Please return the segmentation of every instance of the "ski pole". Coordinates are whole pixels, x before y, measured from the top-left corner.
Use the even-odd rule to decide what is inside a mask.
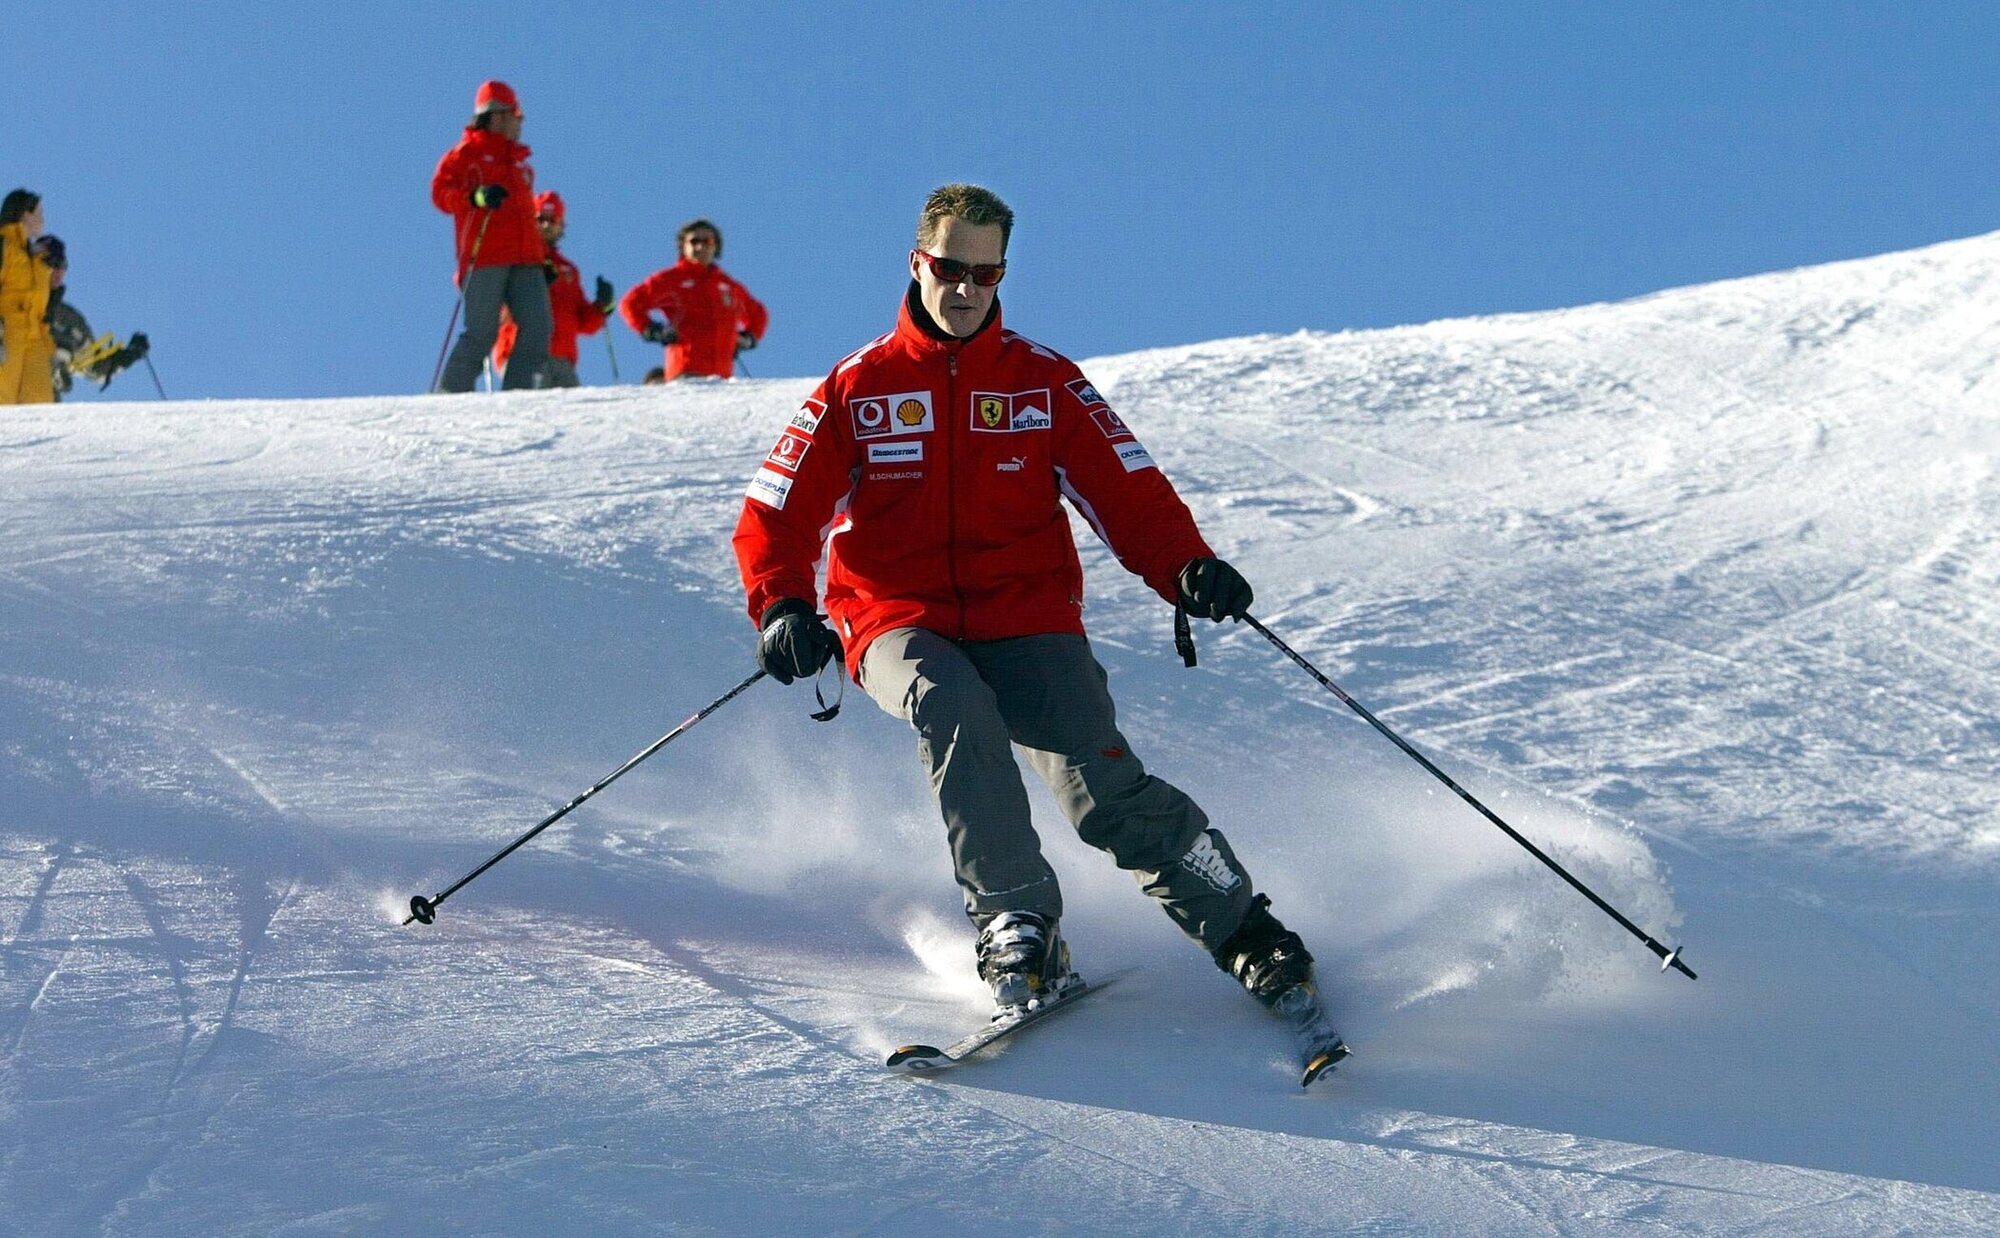
[[[1241,618],[1268,640],[1281,652],[1339,698],[1342,702],[1506,834],[1647,946],[1660,959],[1662,972],[1672,967],[1694,980],[1697,975],[1682,961],[1680,947],[1669,949],[1646,933],[1462,787],[1255,618],[1246,613]]]
[[[602,332],[606,344],[612,377],[615,385],[622,381],[620,378],[611,331],[607,329]]]
[[[411,914],[401,922],[404,927],[415,921],[428,925],[434,922],[438,905],[567,814],[765,676],[767,672],[760,669],[630,759],[613,772],[553,813],[452,885],[428,899],[421,895],[413,896],[410,901]]]
[[[459,290],[434,370],[434,375],[429,390],[435,392],[441,377],[450,343],[465,302],[468,282],[493,213],[489,208],[484,214],[479,228],[463,269],[460,274]]]
[[[167,397],[149,355],[143,358],[160,399],[164,401]]]

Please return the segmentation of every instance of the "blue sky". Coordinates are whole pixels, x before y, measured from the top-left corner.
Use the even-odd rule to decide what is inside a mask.
[[[1993,98],[2000,6],[1712,3],[1267,5],[931,4],[394,5],[367,0],[335,6],[27,4],[0,43],[0,181],[45,193],[50,227],[70,244],[72,296],[100,330],[150,332],[166,390],[175,398],[371,394],[421,390],[428,382],[453,304],[449,222],[428,203],[429,173],[460,132],[479,80],[500,76],[521,92],[538,180],[571,204],[570,256],[623,288],[672,260],[674,228],[697,213],[721,222],[729,268],[772,308],[772,333],[748,365],[757,376],[817,374],[889,324],[918,203],[937,182],[976,179],[1007,196],[1019,215],[1004,298],[1010,324],[1076,357],[1259,332],[1367,327],[1620,298],[1678,285],[1896,249],[2000,228],[2000,127]],[[658,353],[619,325],[613,339],[628,382]],[[603,342],[584,340],[585,381],[609,381]],[[144,377],[124,376],[109,396],[151,395]]]

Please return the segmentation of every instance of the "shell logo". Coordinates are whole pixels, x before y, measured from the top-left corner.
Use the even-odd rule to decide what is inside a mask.
[[[915,426],[921,424],[927,415],[928,410],[922,401],[911,398],[899,402],[896,411],[896,417],[904,426]]]

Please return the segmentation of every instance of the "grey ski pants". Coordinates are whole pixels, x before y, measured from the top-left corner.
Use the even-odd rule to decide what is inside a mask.
[[[498,336],[501,306],[505,305],[519,330],[502,385],[504,389],[534,388],[547,358],[552,319],[547,280],[539,263],[476,268],[467,275],[464,291],[464,328],[449,356],[438,387],[443,392],[471,392]]]
[[[545,389],[574,388],[581,385],[579,377],[572,363],[565,359],[550,354],[542,364],[540,379],[534,386]],[[505,372],[513,363],[510,355],[508,366],[502,367],[503,385]]]
[[[922,628],[898,628],[874,639],[861,662],[861,684],[884,710],[911,723],[936,796],[968,915],[979,925],[1002,911],[1021,910],[1059,917],[1063,908],[1057,877],[1043,856],[1012,747],[1016,744],[1085,842],[1110,854],[1189,936],[1211,952],[1239,927],[1251,900],[1251,879],[1197,804],[1179,789],[1148,772],[1118,729],[1105,673],[1082,635],[1050,634],[983,642],[957,642]]]

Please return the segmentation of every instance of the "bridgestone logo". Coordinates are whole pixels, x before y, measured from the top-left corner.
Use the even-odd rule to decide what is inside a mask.
[[[868,463],[873,464],[908,463],[922,460],[924,456],[924,447],[922,442],[908,442],[874,443],[868,445]]]

